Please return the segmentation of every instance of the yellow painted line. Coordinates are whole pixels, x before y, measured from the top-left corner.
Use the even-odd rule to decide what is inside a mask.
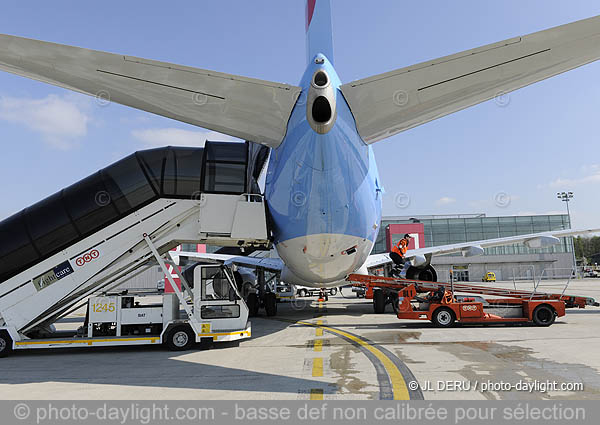
[[[120,342],[143,341],[150,341],[154,343],[159,338],[153,337],[151,338],[130,338],[108,339],[91,339],[72,341],[74,340],[62,340],[40,341],[30,341],[32,342],[24,341],[14,343],[17,345],[29,345],[64,344],[86,344],[90,345],[96,342]]]
[[[323,340],[319,339],[314,341],[314,351],[319,352],[323,351],[322,350],[323,344]]]
[[[323,393],[324,393],[323,389],[311,389],[310,392],[310,400],[323,400]]]
[[[315,377],[322,377],[323,375],[323,358],[315,358],[314,360],[313,358],[313,363],[312,376]]]
[[[324,329],[335,334],[342,336],[355,342],[369,351],[382,363],[391,381],[394,398],[394,400],[409,400],[410,397],[406,383],[400,371],[394,363],[382,352],[365,341],[353,335],[343,331],[325,326],[320,326]],[[297,323],[309,326],[318,326],[311,322],[299,321]],[[315,376],[315,363],[313,363],[313,376]],[[321,361],[321,374],[322,372],[322,358]]]
[[[316,331],[315,332],[316,336],[323,336],[323,329],[319,327],[317,327]],[[323,324],[323,320],[317,320],[316,325],[317,323],[317,326],[322,326]]]

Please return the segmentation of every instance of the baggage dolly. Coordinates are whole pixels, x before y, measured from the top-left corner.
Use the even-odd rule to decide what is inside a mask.
[[[564,316],[566,308],[584,308],[588,306],[600,306],[593,298],[577,296],[565,295],[566,286],[561,294],[543,293],[467,284],[419,281],[367,275],[352,274],[346,279],[357,286],[364,286],[368,292],[372,292],[374,311],[379,314],[384,313],[386,304],[390,303],[399,319],[422,320],[429,320],[439,327],[450,327],[457,323],[487,324],[492,323],[533,323],[538,326],[551,326],[556,318]],[[504,298],[484,298],[480,295],[500,296]],[[470,294],[468,295],[455,295],[456,292]]]

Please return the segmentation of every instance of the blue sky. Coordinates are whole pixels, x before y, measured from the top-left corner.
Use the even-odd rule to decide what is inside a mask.
[[[597,141],[600,122],[600,63],[595,63],[509,94],[502,102],[491,101],[416,128],[376,144],[374,148],[385,190],[384,215],[406,215],[484,212],[493,215],[563,212],[565,205],[555,198],[558,190],[571,190],[576,194],[571,206],[575,227],[600,227],[597,214],[600,204],[600,145]],[[7,0],[3,2],[0,32],[293,84],[298,82],[305,68],[304,0],[206,1],[104,1],[99,3],[66,1],[40,2]],[[0,72],[0,138],[3,150],[0,220],[136,150],[167,144],[192,144],[220,137],[191,126],[115,104],[103,106],[91,98],[34,81]],[[412,2],[388,0],[370,2],[355,0],[333,0],[335,65],[342,81],[349,81],[516,36],[600,14],[600,5],[595,1],[513,0],[490,2],[470,0]]]

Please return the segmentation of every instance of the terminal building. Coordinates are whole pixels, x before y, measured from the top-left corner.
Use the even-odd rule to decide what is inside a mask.
[[[436,215],[403,217],[391,216],[383,217],[379,234],[373,249],[373,254],[388,252],[406,232],[414,236],[410,248],[435,246],[556,230],[570,229],[569,218],[567,214],[547,215],[489,217],[484,214],[463,214],[461,215]],[[517,244],[485,249],[482,256],[464,257],[460,254],[433,256],[432,263],[441,282],[449,279],[449,269],[453,270],[454,279],[460,281],[480,281],[486,272],[495,272],[497,280],[528,279],[539,277],[543,272],[545,277],[564,277],[568,275],[573,264],[573,246],[572,237],[561,238],[561,243],[548,248],[538,249],[531,249],[522,244]],[[158,282],[165,279],[160,267],[154,267],[125,283],[122,288],[155,288]],[[177,248],[184,251],[213,252],[220,247],[188,244]]]
[[[571,225],[567,214],[546,215],[489,217],[484,214],[468,214],[466,215],[440,215],[401,217],[388,216],[382,218],[381,229],[374,247],[373,253],[389,252],[392,247],[406,232],[414,236],[414,247],[419,248],[505,237],[555,230],[569,229]],[[449,280],[449,269],[453,270],[454,279],[461,281],[481,281],[486,272],[495,272],[497,280],[530,279],[534,276],[539,277],[543,272],[545,277],[563,277],[568,275],[573,266],[573,237],[561,238],[560,243],[551,247],[539,249],[531,249],[522,244],[516,244],[485,249],[484,255],[473,257],[464,257],[460,254],[434,256],[431,263],[436,270],[440,281]]]

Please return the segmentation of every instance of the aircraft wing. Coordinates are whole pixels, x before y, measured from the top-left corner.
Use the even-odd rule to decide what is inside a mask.
[[[340,88],[354,116],[359,133],[364,141],[370,144],[411,128],[496,97],[501,101],[504,94],[536,82],[600,59],[600,16],[598,16],[523,36],[514,38],[342,85]]]
[[[588,235],[600,232],[600,229],[580,230],[567,230],[553,231],[484,240],[460,243],[408,250],[406,254],[406,258],[411,260],[414,266],[418,266],[426,262],[426,257],[460,252],[464,257],[468,257],[480,255],[484,254],[484,248],[522,243],[531,248],[542,248],[551,246],[560,242],[560,237],[573,236]],[[365,265],[368,268],[380,266],[391,262],[389,255],[386,253],[369,256]]]
[[[173,256],[192,258],[202,261],[216,262],[229,265],[234,264],[238,266],[252,268],[261,267],[273,272],[282,272],[284,264],[282,260],[278,258],[267,258],[247,256],[241,256],[221,254],[200,253],[194,252],[184,252],[172,251],[169,253]]]
[[[278,147],[285,135],[289,117],[301,91],[299,87],[140,58],[103,52],[0,34],[0,70],[5,71],[97,97],[103,102],[111,101],[226,134],[272,147]]]

